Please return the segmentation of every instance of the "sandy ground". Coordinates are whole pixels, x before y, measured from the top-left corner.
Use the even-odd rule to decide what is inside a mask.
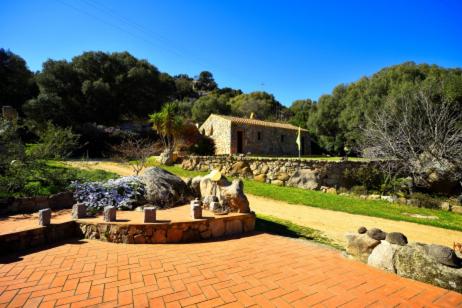
[[[344,213],[300,205],[296,205],[248,194],[251,209],[258,214],[269,215],[283,219],[289,220],[297,224],[322,231],[325,235],[341,245],[346,245],[345,234],[349,232],[355,232],[361,226],[366,226],[367,228],[376,227],[380,228],[388,232],[401,232],[405,234],[410,241],[415,241],[427,243],[435,243],[452,247],[454,242],[462,242],[462,232],[428,226],[407,222],[396,221],[373,217]],[[91,162],[87,163],[77,162],[72,162],[72,166],[94,169],[102,169],[123,175],[132,175],[131,167],[111,162]]]

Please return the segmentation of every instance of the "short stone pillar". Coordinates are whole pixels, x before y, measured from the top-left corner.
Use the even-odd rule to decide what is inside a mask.
[[[39,225],[42,226],[49,226],[51,222],[51,216],[52,212],[50,208],[46,208],[46,209],[39,210],[38,215],[39,221]]]
[[[151,223],[156,222],[156,208],[154,207],[145,207],[144,210],[144,223]]]
[[[195,205],[191,207],[191,215],[192,219],[201,219],[202,217],[202,207],[198,205]]]
[[[201,208],[202,204],[202,203],[199,198],[196,198],[190,202],[191,209],[196,206],[200,206]]]
[[[108,206],[104,207],[104,220],[105,222],[109,222],[116,221],[116,208],[113,206]]]
[[[86,205],[83,203],[77,203],[73,205],[72,210],[72,218],[74,219],[78,219],[86,217]]]

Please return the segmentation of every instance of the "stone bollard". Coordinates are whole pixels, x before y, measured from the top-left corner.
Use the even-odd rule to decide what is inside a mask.
[[[104,207],[104,220],[105,222],[109,222],[116,221],[116,208],[113,206],[108,206]]]
[[[202,207],[198,205],[195,205],[191,207],[191,217],[194,219],[201,219],[202,217]]]
[[[39,225],[42,226],[46,226],[50,225],[51,221],[51,215],[52,213],[50,208],[46,208],[46,209],[39,210],[38,215],[39,221]]]
[[[191,209],[196,206],[202,206],[202,203],[199,198],[196,198],[190,202]]]
[[[72,210],[72,217],[74,220],[86,217],[86,207],[84,203],[77,203],[73,205]]]
[[[156,222],[156,208],[154,207],[145,207],[144,210],[144,223],[151,223]]]

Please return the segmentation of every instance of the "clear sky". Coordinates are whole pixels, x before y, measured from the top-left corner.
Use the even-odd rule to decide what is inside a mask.
[[[240,88],[245,92],[263,90],[271,93],[284,104],[289,105],[293,100],[306,98],[317,99],[320,95],[331,92],[335,85],[354,81],[365,75],[370,75],[384,67],[408,61],[423,62],[449,67],[462,67],[462,1],[435,0],[431,1],[419,0],[319,1],[225,0],[161,0],[142,1],[130,0],[121,1],[87,0],[2,0],[0,8],[0,47],[7,48],[25,58],[31,70],[39,70],[46,59],[69,59],[88,50],[127,51],[139,58],[147,59],[161,70],[173,75],[183,73],[194,76],[203,70],[211,70],[220,87]]]

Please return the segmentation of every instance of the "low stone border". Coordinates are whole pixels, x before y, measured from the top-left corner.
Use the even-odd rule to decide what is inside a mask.
[[[10,233],[0,235],[0,253],[4,254],[37,247],[58,242],[70,238],[78,238],[95,239],[115,243],[138,244],[175,243],[184,242],[194,242],[226,236],[237,235],[253,231],[255,227],[256,216],[255,213],[248,213],[214,218],[201,219],[185,222],[161,223],[137,224],[105,223],[87,222],[76,220]]]
[[[39,227],[32,229],[0,235],[0,253],[3,254],[14,252],[21,250],[38,247],[43,245],[50,244],[70,238],[78,236],[75,221],[69,221],[62,223],[52,224],[45,227]]]
[[[226,236],[237,235],[255,230],[256,213],[245,213],[234,215],[215,218],[200,219],[192,221],[167,223],[131,224],[126,224],[106,222],[89,222],[77,220],[78,226],[84,238],[93,239],[115,243],[138,244],[174,243],[185,242],[193,242]]]

